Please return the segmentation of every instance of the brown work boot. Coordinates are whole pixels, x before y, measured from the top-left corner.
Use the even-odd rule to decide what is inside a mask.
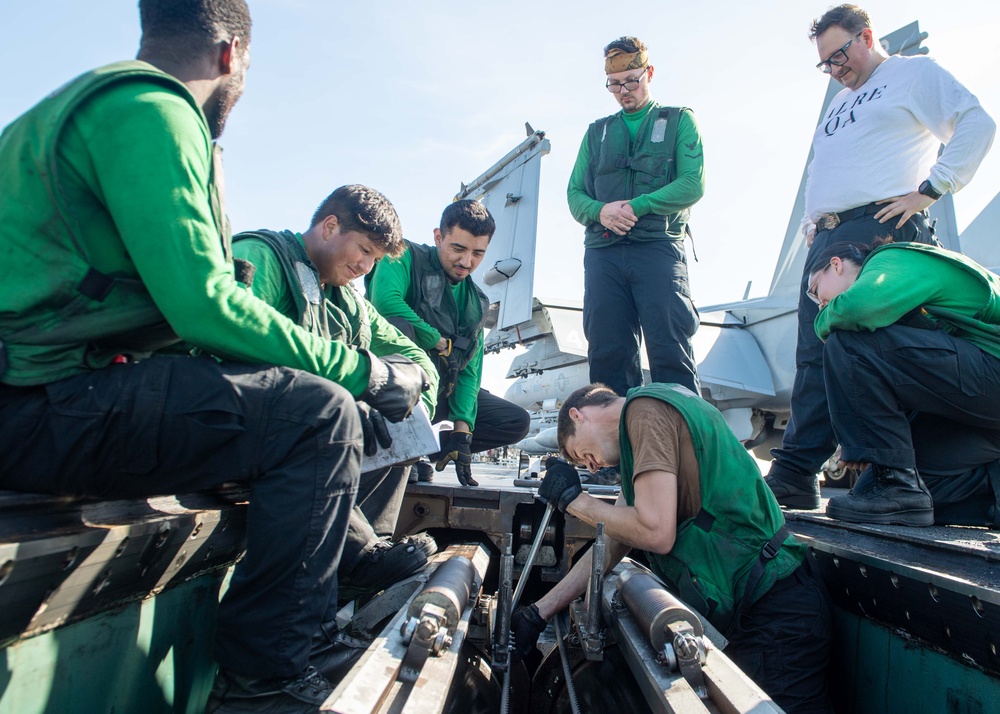
[[[934,523],[933,499],[915,468],[895,468],[872,464],[870,476],[866,471],[848,494],[831,498],[827,506],[826,513],[830,518],[851,522],[889,525],[928,526]]]

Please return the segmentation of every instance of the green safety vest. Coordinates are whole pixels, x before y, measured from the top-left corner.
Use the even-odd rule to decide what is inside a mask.
[[[407,241],[407,248],[410,252],[412,262],[411,275],[411,284],[407,301],[419,317],[453,342],[453,353],[457,355],[459,372],[466,367],[475,354],[479,337],[488,316],[489,299],[469,276],[465,280],[474,297],[461,306],[456,303],[448,277],[440,264],[436,247]],[[447,388],[443,378],[441,389]]]
[[[327,339],[337,340],[362,349],[369,349],[371,342],[371,328],[367,303],[358,293],[352,284],[343,287],[329,286],[324,290],[320,280],[318,270],[309,258],[299,238],[290,231],[277,232],[265,230],[238,233],[233,238],[233,243],[247,239],[257,239],[267,244],[272,250],[279,262],[286,282],[293,296],[297,313],[292,319],[311,333]],[[249,288],[252,283],[252,275],[246,279],[238,277]]]
[[[629,199],[658,190],[675,179],[675,144],[682,107],[654,107],[643,118],[633,143],[621,111],[590,124],[587,136],[590,158],[584,184],[587,195],[603,203]],[[660,239],[683,240],[690,213],[689,208],[666,216],[651,213],[641,217],[625,238],[639,241]],[[598,245],[616,242],[623,239],[609,231],[598,221],[586,227],[585,245]]]
[[[57,152],[66,123],[81,104],[116,83],[138,80],[155,82],[187,100],[200,116],[201,108],[182,82],[142,61],[124,61],[87,72],[56,91],[8,126],[0,137],[0,174],[13,179],[4,181],[5,194],[0,209],[0,242],[30,241],[40,246],[45,262],[24,267],[37,273],[37,287],[31,309],[0,315],[0,380],[13,385],[41,384],[109,364],[115,355],[124,352],[135,354],[148,353],[179,341],[138,277],[105,274],[94,268],[80,237],[80,228],[72,204],[66,200]],[[216,182],[221,181],[219,151],[216,146],[209,189],[214,218],[227,257],[231,257],[228,226]],[[4,346],[30,358],[61,346],[68,357],[42,366],[21,369],[5,363]]]
[[[995,357],[1000,358],[1000,278],[963,254],[929,245],[914,243],[889,243],[872,251],[866,259],[865,263],[877,254],[889,250],[914,250],[932,255],[976,277],[984,284],[988,291],[986,302],[974,315],[966,315],[949,309],[926,304],[922,308],[944,332],[968,341]]]
[[[696,609],[723,633],[728,630],[740,608],[757,600],[778,580],[792,573],[803,561],[807,548],[786,531],[780,508],[761,476],[756,464],[733,434],[719,411],[681,385],[655,383],[630,390],[621,416],[619,433],[622,492],[627,505],[634,506],[634,458],[626,428],[625,411],[632,400],[642,397],[659,399],[677,409],[688,424],[699,469],[702,507],[697,515],[678,524],[674,546],[668,554],[647,553],[652,569],[683,600]]]

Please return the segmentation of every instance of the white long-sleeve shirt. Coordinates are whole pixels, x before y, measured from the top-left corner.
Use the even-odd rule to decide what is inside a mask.
[[[932,58],[892,56],[880,63],[866,83],[856,90],[845,88],[834,97],[815,133],[813,143],[814,152],[806,189],[806,214],[803,221],[804,230],[823,213],[840,212],[886,198],[909,194],[927,179],[938,192],[957,192],[971,180],[992,143],[996,124],[980,105],[978,99]],[[939,158],[938,151],[941,143],[947,145]]]

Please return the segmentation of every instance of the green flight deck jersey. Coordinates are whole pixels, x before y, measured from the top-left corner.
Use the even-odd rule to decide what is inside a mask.
[[[437,372],[427,354],[382,317],[358,292],[352,283],[344,287],[321,284],[318,270],[309,258],[301,233],[258,230],[238,234],[233,237],[233,252],[236,259],[249,261],[255,268],[248,287],[259,298],[312,333],[322,337],[341,341],[349,345],[369,350],[378,357],[398,353],[418,363],[428,375],[431,387],[420,396],[429,414],[433,418],[437,396]]]
[[[185,85],[145,62],[128,60],[88,72],[53,93],[8,126],[0,137],[0,169],[4,198],[0,203],[0,382],[22,386],[44,384],[108,365],[119,352],[141,356],[181,342],[239,361],[299,368],[333,380],[358,396],[368,385],[369,361],[347,345],[313,336],[239,286],[235,279],[221,192],[221,163],[205,115]]]
[[[425,350],[431,351],[442,337],[452,339],[457,346],[461,337],[467,342],[464,348],[459,347],[460,369],[453,391],[448,397],[449,419],[466,421],[474,431],[478,407],[478,395],[482,380],[483,330],[489,304],[487,298],[469,276],[454,286],[449,282],[437,258],[437,247],[407,242],[407,250],[398,258],[382,260],[372,273],[368,289],[369,298],[377,310],[386,318],[400,317],[413,325],[417,344]]]
[[[913,243],[890,243],[876,249],[868,255],[854,284],[833,299],[818,314],[814,324],[817,335],[824,341],[835,330],[872,331],[901,321],[939,329],[970,342],[991,355],[1000,358],[1000,278],[960,253],[928,245]]]
[[[705,187],[702,141],[691,111],[685,108],[669,107],[650,101],[644,108],[632,113],[618,112],[591,124],[582,142],[569,182],[567,194],[571,215],[586,227],[584,244],[588,247],[603,247],[626,239],[641,241],[684,238],[690,207],[703,196]],[[639,220],[626,237],[620,236],[606,229],[600,222],[600,212],[605,203],[627,199]]]

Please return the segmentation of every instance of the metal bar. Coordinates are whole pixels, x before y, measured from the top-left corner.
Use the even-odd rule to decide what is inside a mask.
[[[596,528],[596,538],[591,550],[592,556],[592,570],[587,598],[588,598],[588,621],[587,626],[588,636],[593,637],[598,630],[597,624],[600,620],[600,597],[603,587],[604,564],[606,551],[605,534],[605,522],[598,522]]]
[[[512,613],[516,608],[528,579],[529,574],[536,558],[550,520],[554,510],[554,506],[548,502],[534,540],[523,568],[514,593],[511,606]]]
[[[510,678],[510,624],[513,611],[511,589],[514,556],[512,550],[513,535],[507,532],[504,536],[504,548],[500,568],[499,607],[497,631],[495,637],[493,656],[493,665],[495,669],[501,669],[503,673],[500,708],[500,714],[508,714],[509,710]]]

